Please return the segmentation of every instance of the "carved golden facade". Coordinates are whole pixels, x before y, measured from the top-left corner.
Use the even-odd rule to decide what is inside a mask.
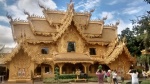
[[[13,81],[24,80],[28,81],[31,80],[31,72],[33,72],[35,76],[39,70],[35,71],[37,67],[41,67],[40,71],[41,71],[40,75],[43,77],[49,77],[50,74],[46,74],[46,71],[49,71],[49,73],[54,74],[54,69],[57,65],[60,70],[60,74],[75,74],[75,69],[80,69],[89,74],[90,75],[95,75],[98,65],[101,64],[105,67],[107,66],[111,69],[119,70],[125,76],[131,64],[135,63],[135,59],[131,56],[124,42],[118,42],[117,35],[117,28],[118,22],[114,25],[104,25],[104,19],[100,20],[90,20],[91,15],[92,11],[83,13],[79,13],[74,11],[73,3],[71,2],[68,6],[66,12],[59,11],[47,9],[40,6],[43,10],[44,17],[35,16],[30,14],[26,12],[24,13],[28,15],[27,21],[15,20],[11,19],[11,16],[7,15],[10,20],[11,25],[14,39],[18,44],[13,50],[11,54],[3,58],[3,62],[8,66],[10,72],[8,81]],[[68,48],[69,42],[74,43],[74,51],[68,52]],[[42,49],[46,49],[47,53],[42,54]],[[94,51],[94,54],[89,53]]]

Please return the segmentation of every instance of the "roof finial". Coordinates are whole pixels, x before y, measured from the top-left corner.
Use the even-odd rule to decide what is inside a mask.
[[[70,3],[74,2],[72,1],[74,0],[70,0]]]
[[[29,12],[28,12],[24,10],[24,14],[27,15],[28,15],[28,18],[30,16]]]
[[[103,16],[103,20],[106,20],[107,18],[107,14],[104,18]]]
[[[91,13],[95,11],[95,9],[91,9],[90,12]]]
[[[40,8],[44,9],[45,10],[47,9],[38,2]]]
[[[71,1],[73,0],[71,0],[69,6],[69,10],[74,10],[74,3]]]
[[[120,20],[119,20],[116,22],[116,26],[118,26],[120,22]]]
[[[11,21],[9,22],[13,21],[12,16],[8,14],[8,11],[6,14],[7,18]]]

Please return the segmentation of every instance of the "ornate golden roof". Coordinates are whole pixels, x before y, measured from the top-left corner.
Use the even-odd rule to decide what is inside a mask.
[[[34,15],[30,15],[30,14],[26,12],[24,13],[28,15],[28,21],[17,20],[19,19],[13,20],[8,14],[7,17],[11,20],[10,22],[12,26],[13,36],[15,40],[17,40],[18,44],[11,54],[10,54],[4,58],[4,62],[6,63],[12,59],[21,49],[25,52],[22,53],[24,53],[31,57],[31,60],[39,64],[44,62],[47,63],[73,63],[73,64],[82,62],[85,63],[92,63],[96,61],[108,64],[112,62],[117,58],[124,52],[126,56],[130,59],[130,62],[135,62],[135,59],[131,57],[130,53],[129,52],[124,43],[125,42],[118,44],[117,33],[117,25],[120,23],[118,22],[117,21],[115,25],[104,25],[104,20],[106,20],[106,18],[105,18],[101,20],[100,19],[96,20],[90,20],[91,14],[94,11],[79,13],[80,12],[75,12],[74,8],[74,4],[71,2],[68,6],[67,10],[64,12],[55,10],[45,9],[44,7],[43,14],[44,12],[44,17],[42,17]],[[104,50],[102,54],[98,56],[90,57],[91,56],[86,54],[80,53],[88,51],[87,48],[90,47],[85,45],[96,46],[104,48]],[[78,44],[78,48],[81,52],[71,53],[67,53],[65,49],[66,49],[67,43],[69,41],[74,41]],[[43,44],[45,45],[49,45],[49,47],[49,48],[53,48],[50,45],[54,43],[53,47],[57,48],[58,47],[60,49],[52,49],[51,53],[46,56],[45,56],[39,52],[41,48],[42,47],[39,46]],[[76,36],[73,34],[78,34],[79,37],[72,39],[73,35]],[[60,52],[57,54],[53,54],[54,51]],[[74,31],[76,33],[74,33],[70,31]],[[79,40],[80,40],[80,42],[76,42]],[[101,52],[100,50],[97,52]]]
[[[43,12],[44,17],[34,15],[30,15],[28,12],[24,11],[25,14],[28,15],[27,21],[25,21],[18,19],[12,19],[12,17],[11,16],[7,14],[7,16],[10,20],[10,22],[12,26],[13,35],[14,39],[18,40],[21,36],[21,34],[25,29],[25,32],[24,32],[30,41],[30,43],[37,43],[46,41],[48,40],[44,40],[44,38],[47,39],[54,41],[58,41],[56,40],[61,37],[69,27],[70,25],[74,25],[78,31],[81,36],[87,41],[87,43],[93,44],[97,43],[98,44],[102,44],[99,42],[105,42],[103,43],[109,42],[109,43],[117,37],[117,27],[118,23],[115,24],[117,25],[104,25],[104,21],[105,19],[99,20],[101,19],[95,20],[90,20],[91,14],[94,10],[92,10],[88,12],[76,12],[74,9],[74,5],[71,1],[66,11],[53,10],[44,8],[43,6],[39,6],[44,9]],[[31,40],[34,40],[34,42],[31,42]],[[38,41],[39,40],[41,41]],[[36,42],[37,41],[39,42]]]
[[[130,54],[125,44],[126,43],[119,43],[121,44],[117,45],[116,46],[110,55],[105,58],[105,63],[108,64],[114,61],[115,61],[124,51],[126,55],[130,62],[135,63],[136,63],[136,59],[130,55]]]
[[[70,53],[61,53],[57,54],[53,57],[54,61],[54,63],[74,63],[72,64],[81,63],[93,63],[93,62],[90,57],[89,55],[81,53],[76,53],[72,52]]]

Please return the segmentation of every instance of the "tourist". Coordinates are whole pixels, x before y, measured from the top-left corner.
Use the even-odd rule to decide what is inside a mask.
[[[111,84],[112,80],[112,75],[111,77],[112,73],[111,75],[111,70],[107,70],[109,71],[106,73],[107,78],[107,82],[110,84]]]
[[[138,76],[138,72],[135,70],[131,70],[133,71],[129,70],[127,74],[131,75],[132,81],[131,80],[132,84],[139,84]]]
[[[145,70],[144,71],[143,69],[142,74],[145,80],[147,78],[147,74]]]
[[[98,77],[98,83],[100,84],[104,84],[103,78],[104,80],[104,75],[103,71],[98,69],[96,73],[96,74]]]
[[[115,69],[112,73],[112,76],[114,84],[118,84],[117,77],[117,71]]]

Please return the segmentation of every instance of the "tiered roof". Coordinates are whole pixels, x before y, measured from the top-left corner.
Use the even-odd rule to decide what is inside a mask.
[[[65,11],[52,10],[44,8],[45,7],[41,6],[39,7],[43,8],[43,13],[44,17],[42,16],[31,15],[27,12],[25,11],[24,13],[29,16],[28,17],[27,21],[24,21],[16,19],[14,21],[8,14],[7,17],[11,20],[10,22],[12,26],[14,40],[17,40],[18,43],[20,38],[23,33],[24,33],[26,37],[27,42],[34,43],[39,43],[44,42],[48,43],[57,41],[57,39],[61,37],[65,32],[71,24],[74,24],[77,29],[82,37],[83,38],[85,39],[87,43],[96,44],[102,44],[102,45],[110,43],[113,40],[117,38],[117,23],[114,25],[104,25],[104,20],[107,18],[105,18],[101,20],[100,19],[96,20],[90,20],[91,14],[94,10],[92,10],[88,12],[75,12],[74,8],[74,4],[71,2],[68,6],[67,10]]]
[[[77,12],[75,12],[74,8],[74,4],[71,2],[68,6],[67,11],[60,11],[47,9],[42,6],[39,7],[43,8],[43,13],[44,17],[37,16],[35,15],[31,15],[27,12],[23,12],[27,15],[28,15],[28,19],[27,21],[17,20],[18,19],[14,20],[8,14],[7,16],[10,20],[10,21],[12,28],[13,33],[13,37],[18,43],[18,44],[11,54],[7,56],[4,60],[4,62],[8,62],[17,54],[20,49],[23,49],[25,53],[27,53],[31,58],[31,60],[37,63],[48,62],[60,63],[62,62],[77,63],[82,62],[89,63],[93,63],[93,61],[96,61],[101,62],[107,64],[113,62],[121,53],[125,52],[130,60],[135,62],[135,59],[132,58],[124,43],[125,42],[118,44],[117,35],[117,25],[120,23],[118,22],[117,21],[115,25],[104,25],[104,20],[106,20],[106,17],[101,20],[90,20],[91,14],[93,11],[81,13]],[[49,58],[47,58],[38,53],[37,54],[38,46],[31,48],[33,47],[27,44],[29,43],[33,44],[44,43],[55,43],[65,32],[69,27],[70,25],[74,25],[76,29],[81,36],[81,38],[83,38],[87,44],[92,44],[92,45],[96,44],[101,45],[107,45],[107,50],[103,57],[103,58],[98,57],[96,56],[90,57],[90,55],[83,53],[53,53],[53,57]],[[69,56],[71,55],[77,55],[75,56]]]

